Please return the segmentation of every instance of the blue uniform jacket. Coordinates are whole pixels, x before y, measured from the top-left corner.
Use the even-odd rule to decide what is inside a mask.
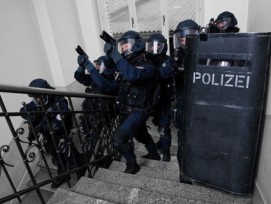
[[[86,86],[91,86],[96,89],[100,90],[101,94],[114,95],[116,95],[118,91],[118,83],[114,78],[114,70],[111,70],[111,68],[107,68],[102,75],[97,71],[99,70],[93,69],[89,70],[89,74],[86,74],[85,71],[81,71],[77,70],[76,71],[74,74],[75,79],[80,83]]]

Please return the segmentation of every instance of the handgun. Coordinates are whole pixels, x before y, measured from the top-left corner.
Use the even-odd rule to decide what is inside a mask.
[[[101,35],[100,36],[101,40],[102,39],[106,42],[113,46],[116,46],[116,40],[110,35],[105,31],[103,30]]]
[[[80,55],[83,55],[88,56],[85,52],[81,47],[80,45],[77,45],[76,49],[75,47],[76,52]]]

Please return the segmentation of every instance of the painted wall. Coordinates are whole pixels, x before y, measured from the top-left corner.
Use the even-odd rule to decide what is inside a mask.
[[[48,67],[48,63],[46,59],[46,55],[43,49],[41,41],[41,37],[37,26],[37,22],[31,0],[22,1],[18,0],[2,0],[0,3],[0,23],[1,27],[0,38],[0,67],[1,71],[0,78],[0,83],[4,84],[23,85],[28,85],[31,79],[42,76],[52,83],[52,78],[50,70],[46,69]],[[7,110],[18,111],[22,101],[28,99],[28,97],[21,95],[11,95],[1,94],[2,97],[7,106]],[[9,144],[12,137],[6,122],[2,116],[0,119],[1,135],[0,146],[3,144]],[[15,127],[18,127],[22,120],[17,118],[11,122],[13,122]]]
[[[97,59],[103,53],[102,46],[103,42],[99,37],[99,33],[101,33],[100,24],[97,11],[96,1],[90,0],[61,0],[57,1],[51,0],[23,0],[0,0],[0,23],[1,27],[0,38],[0,66],[1,72],[0,79],[0,83],[14,85],[27,86],[35,78],[45,78],[51,85],[60,89],[64,89],[74,82],[74,72],[78,66],[77,63],[77,54],[74,49],[79,43],[89,55],[91,60]],[[0,93],[7,105],[7,111],[18,111],[21,106],[21,101],[30,101],[26,95],[9,95]],[[0,119],[1,135],[0,146],[4,144],[9,144],[12,137],[5,120],[2,116]],[[11,119],[16,129],[23,120],[19,117]]]
[[[256,181],[256,186],[254,196],[254,203],[258,204],[262,204],[262,203],[266,204],[271,203],[271,196],[270,192],[271,186],[271,156],[270,158],[271,152],[271,116],[271,83],[269,83],[269,89],[267,105],[266,119],[265,123],[264,134],[262,140],[261,150],[257,176]],[[255,0],[250,0],[249,5],[248,15],[247,28],[248,32],[271,32],[271,15],[270,11],[271,5],[271,0],[263,0],[259,1]]]

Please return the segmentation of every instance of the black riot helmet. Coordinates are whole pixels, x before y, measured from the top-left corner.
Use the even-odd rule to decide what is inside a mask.
[[[173,34],[173,43],[174,49],[180,48],[181,47],[185,47],[185,39],[186,35],[193,34],[198,34],[199,32],[199,26],[196,22],[191,19],[187,19],[187,20],[182,21],[177,25],[176,29]]]
[[[218,15],[218,16],[216,20],[215,21],[215,25],[219,28],[220,32],[226,33],[229,32],[239,32],[239,28],[236,27],[238,23],[238,22],[236,18],[233,13],[232,13],[228,11],[225,11]]]
[[[109,70],[106,68],[112,69],[113,72],[114,70],[116,65],[115,65],[113,61],[109,56],[105,55],[104,56],[100,56],[98,59],[94,60],[94,63],[97,70],[99,70],[99,72],[100,74],[105,73],[105,70]],[[106,72],[110,72],[111,71],[106,71]]]
[[[138,32],[132,31],[128,31],[124,33],[118,41],[118,50],[126,59],[129,58],[130,55],[135,56],[135,55],[143,53],[145,50],[145,42]]]
[[[163,35],[159,33],[157,33],[149,36],[150,37],[146,40],[145,47],[146,53],[149,55],[165,55],[167,51],[168,47],[167,45],[167,41]]]
[[[30,82],[29,87],[38,88],[50,89],[54,89],[54,88],[50,86],[50,85],[46,80],[39,78],[37,78]],[[33,100],[37,106],[40,106],[41,105],[40,100],[40,96],[42,99],[44,104],[47,104],[49,101],[50,97],[47,95],[40,95],[42,96],[35,94],[28,94],[28,96],[33,98]]]

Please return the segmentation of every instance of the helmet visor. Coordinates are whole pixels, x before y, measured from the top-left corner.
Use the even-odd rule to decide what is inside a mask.
[[[120,54],[126,53],[130,53],[131,52],[133,47],[135,43],[135,39],[133,38],[127,38],[129,39],[124,39],[119,41],[118,44],[118,50]]]
[[[231,21],[231,18],[229,17],[225,17],[223,18],[217,19],[216,22],[217,27],[221,30],[222,30],[222,31],[227,29]]]
[[[198,34],[198,30],[194,29],[183,29],[185,30],[181,30],[173,34],[173,43],[174,49],[181,47],[184,47],[185,45],[185,41],[186,35],[194,34]]]
[[[105,71],[106,67],[104,64],[104,62],[102,62],[99,68],[99,73],[101,74]]]
[[[160,54],[163,50],[165,46],[165,42],[153,41],[149,42],[146,42],[146,52],[153,54]]]

